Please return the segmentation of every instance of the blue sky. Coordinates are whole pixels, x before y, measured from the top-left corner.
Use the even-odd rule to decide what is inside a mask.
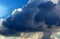
[[[27,3],[28,0],[0,0],[0,18],[3,18],[9,15],[10,15],[13,10],[23,6]],[[1,15],[1,13],[2,13],[2,14]]]

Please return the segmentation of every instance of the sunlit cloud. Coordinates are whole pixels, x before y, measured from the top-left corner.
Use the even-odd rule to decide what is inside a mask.
[[[58,4],[59,0],[51,0],[54,4]]]
[[[17,12],[21,12],[22,10],[22,8],[17,8],[19,9],[14,9],[14,12],[13,10],[12,15],[16,14]]]

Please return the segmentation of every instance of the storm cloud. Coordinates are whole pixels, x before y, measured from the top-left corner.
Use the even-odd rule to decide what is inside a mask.
[[[29,1],[26,5],[26,6],[23,7],[21,12],[15,12],[17,13],[7,18],[5,18],[7,19],[3,21],[2,26],[4,26],[4,27],[0,32],[2,35],[18,35],[20,31],[21,32],[29,32],[40,31],[44,31],[43,27],[47,25],[49,26],[56,25],[60,24],[60,17],[58,16],[58,12],[55,10],[59,10],[55,8],[57,7],[55,6],[58,6],[58,4],[55,4],[50,1],[46,0],[48,1],[41,0],[43,1],[39,0],[34,0],[32,1],[33,0]],[[37,2],[39,3],[36,3]],[[5,28],[7,29],[4,29]]]

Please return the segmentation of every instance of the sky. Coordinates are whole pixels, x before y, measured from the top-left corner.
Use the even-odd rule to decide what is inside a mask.
[[[26,4],[28,0],[0,0],[0,18],[5,18],[9,15],[10,15],[13,10],[19,8],[20,8]],[[2,14],[1,15],[1,13],[2,13]]]

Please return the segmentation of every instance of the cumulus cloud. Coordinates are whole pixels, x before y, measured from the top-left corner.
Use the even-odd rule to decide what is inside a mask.
[[[13,15],[9,17],[4,21],[3,21],[2,25],[5,26],[3,27],[7,29],[2,29],[0,32],[2,35],[18,35],[20,31],[21,32],[27,32],[25,31],[30,32],[33,31],[31,32],[38,31],[44,31],[45,26],[49,25],[47,26],[50,27],[51,25],[58,25],[59,24],[59,15],[58,17],[57,12],[54,11],[57,9],[55,9],[57,5],[48,0],[44,1],[45,0],[30,0],[27,5],[23,8],[22,9],[20,8],[14,10],[12,14]],[[36,2],[37,2],[37,3],[36,4]],[[16,13],[17,13],[17,14],[16,15]],[[57,24],[57,23],[58,23],[58,24]]]

